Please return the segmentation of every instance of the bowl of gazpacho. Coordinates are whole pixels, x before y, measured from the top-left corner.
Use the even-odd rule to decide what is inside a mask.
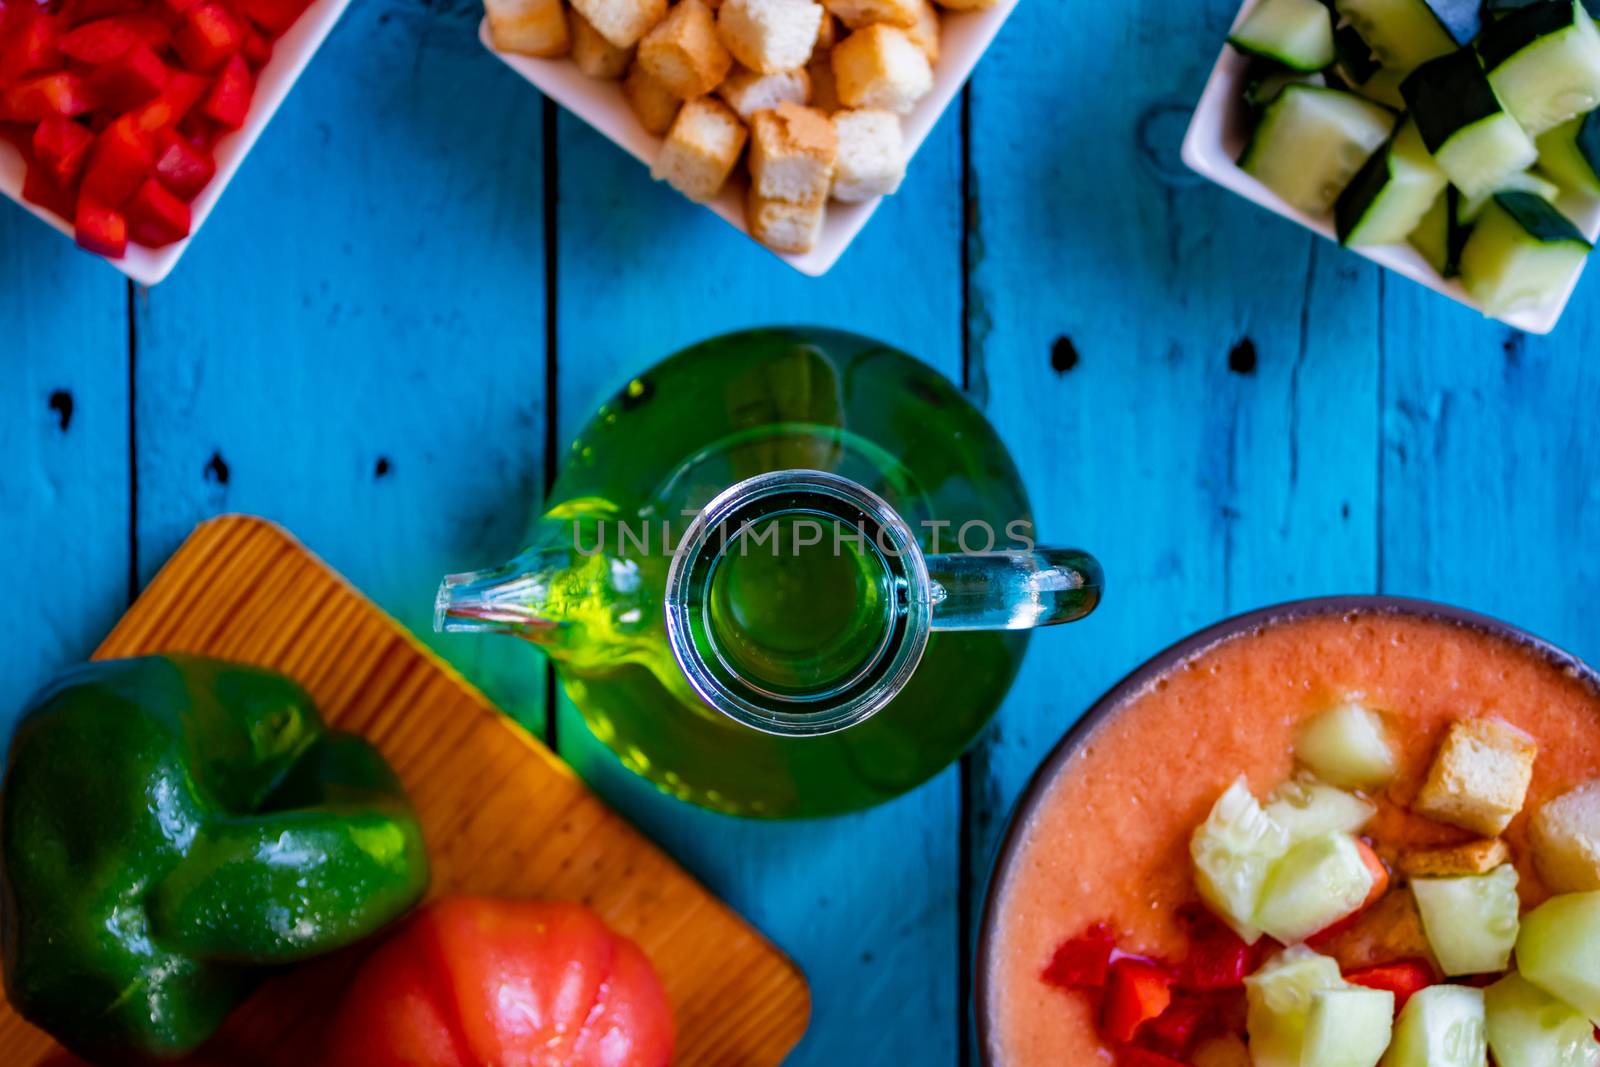
[[[1304,600],[1227,620],[1162,652],[1105,695],[1049,756],[1016,807],[989,886],[978,950],[975,1009],[983,1062],[991,1067],[1181,1067],[1600,1067],[1600,674],[1567,653],[1500,621],[1438,605],[1381,596]]]

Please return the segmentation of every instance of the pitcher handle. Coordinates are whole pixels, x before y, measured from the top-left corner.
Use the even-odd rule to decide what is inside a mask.
[[[1075,621],[1091,613],[1101,600],[1104,578],[1099,562],[1085,551],[1068,548],[1040,548],[1028,552],[932,555],[926,559],[930,580],[931,630],[955,631],[1028,629]]]

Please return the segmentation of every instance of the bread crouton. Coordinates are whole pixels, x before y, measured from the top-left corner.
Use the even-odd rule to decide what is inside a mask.
[[[645,129],[653,135],[662,136],[670,129],[682,105],[682,99],[674,95],[636,62],[630,69],[622,85],[623,94],[633,112]]]
[[[819,53],[806,67],[810,85],[809,105],[826,113],[832,114],[841,108],[837,93],[837,85],[829,53]]]
[[[909,28],[916,24],[919,14],[917,0],[822,0],[828,11],[848,27],[853,30],[877,23]]]
[[[836,112],[834,123],[839,138],[839,151],[832,194],[834,198],[844,202],[859,202],[895,193],[906,172],[901,120],[891,112],[875,110],[857,110]]]
[[[832,63],[840,102],[847,107],[888,110],[903,115],[909,113],[920,99],[931,90],[933,82],[931,68],[924,54],[902,29],[875,23],[852,34],[832,50]]]
[[[839,23],[833,16],[825,11],[821,19],[817,37],[813,46],[813,58],[818,51],[825,52],[832,49],[839,39]]]
[[[811,79],[806,68],[772,74],[761,74],[738,66],[719,86],[718,93],[746,123],[759,111],[772,109],[785,102],[802,105],[810,101]]]
[[[832,122],[824,113],[785,101],[774,109],[757,112],[751,124],[750,155],[749,165],[753,189],[759,198],[801,204],[812,204],[826,199],[830,191],[839,150],[839,139]]]
[[[704,96],[687,101],[680,110],[652,168],[652,177],[665,181],[691,200],[702,202],[710,201],[720,192],[740,157],[747,138],[747,130],[732,110],[714,97]]]
[[[726,47],[743,66],[760,73],[775,73],[804,66],[814,50],[824,14],[823,8],[810,0],[724,0],[718,12],[717,27]]]
[[[619,79],[625,74],[634,56],[634,50],[630,48],[619,48],[611,43],[578,12],[574,10],[570,14],[572,38],[571,56],[576,66],[587,76],[599,79]]]
[[[594,28],[612,44],[619,48],[631,48],[667,14],[667,0],[572,0],[572,6],[590,22]]]
[[[639,42],[638,62],[659,82],[678,97],[686,99],[707,94],[717,87],[727,75],[734,62],[716,31],[715,16],[703,0],[682,0]]]
[[[780,252],[799,254],[810,251],[815,245],[820,234],[826,211],[826,200],[821,200],[808,204],[796,204],[786,201],[764,198],[756,194],[753,183],[747,197],[747,224],[752,236],[768,247]]]
[[[1410,877],[1451,877],[1484,874],[1509,861],[1511,857],[1510,849],[1503,840],[1497,838],[1474,841],[1459,846],[1424,849],[1407,852],[1401,858],[1399,866],[1403,873]]]
[[[1347,924],[1339,924],[1334,932],[1318,937],[1317,950],[1338,960],[1342,969],[1346,971],[1409,958],[1418,958],[1434,962],[1432,947],[1427,938],[1415,898],[1408,886],[1387,893]]]
[[[1453,723],[1431,766],[1413,808],[1422,815],[1491,837],[1500,835],[1523,806],[1537,752],[1537,744],[1531,736],[1498,718],[1480,718]]]
[[[937,65],[940,55],[940,50],[942,23],[939,13],[929,0],[916,0],[918,11],[917,21],[907,29],[908,36],[921,49],[931,65]]]
[[[504,52],[549,58],[566,55],[571,47],[571,37],[562,0],[485,0],[485,8],[489,24],[491,39],[496,49]]]
[[[1580,786],[1544,804],[1534,816],[1531,826],[1531,841],[1536,868],[1548,887],[1558,894],[1600,890],[1600,778]]]

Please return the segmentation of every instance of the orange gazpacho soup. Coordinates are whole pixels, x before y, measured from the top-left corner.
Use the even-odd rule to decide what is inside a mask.
[[[1115,1058],[1099,1033],[1091,999],[1067,994],[1041,977],[1057,945],[1102,921],[1117,931],[1117,942],[1152,958],[1181,959],[1187,947],[1180,912],[1197,901],[1189,839],[1218,798],[1241,773],[1258,795],[1294,774],[1293,738],[1298,725],[1341,700],[1357,699],[1385,714],[1396,759],[1396,776],[1372,797],[1379,811],[1366,833],[1387,862],[1403,847],[1453,844],[1475,836],[1408,813],[1449,724],[1468,717],[1497,716],[1535,737],[1539,747],[1525,806],[1502,835],[1513,850],[1524,907],[1549,897],[1526,848],[1528,818],[1542,803],[1600,774],[1600,697],[1580,673],[1557,665],[1536,648],[1456,622],[1382,610],[1287,619],[1229,637],[1179,662],[1129,697],[1076,744],[1023,823],[997,894],[985,960],[989,1059],[999,1067],[1111,1064]],[[1336,953],[1345,966],[1382,962],[1382,948],[1347,938]]]

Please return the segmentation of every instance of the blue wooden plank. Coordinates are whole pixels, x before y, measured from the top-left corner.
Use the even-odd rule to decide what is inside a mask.
[[[959,124],[950,114],[914,162],[903,191],[887,203],[840,265],[820,282],[797,275],[709,214],[650,181],[647,172],[568,115],[560,119],[559,237],[560,439],[570,438],[597,404],[630,375],[689,343],[738,327],[783,323],[835,325],[889,340],[958,378],[960,369]],[[570,705],[560,716],[561,752],[602,792],[796,958],[810,979],[814,1000],[813,1026],[791,1063],[953,1063],[957,1032],[958,778],[950,772],[901,800],[869,813],[830,821],[777,825],[742,822],[698,811],[654,793],[591,738]]]
[[[4,367],[0,398],[0,584],[9,591],[10,608],[0,634],[0,752],[22,702],[50,675],[91,652],[128,603],[130,484],[127,456],[128,421],[127,285],[109,266],[81,252],[45,226],[8,203],[0,205],[0,361]]]
[[[441,575],[511,553],[541,486],[545,366],[539,104],[476,42],[477,5],[413,5],[394,0],[353,6],[265,135],[174,276],[141,302],[138,316],[137,391],[140,574],[147,579],[196,521],[219,511],[254,510],[282,522],[527,722],[542,722],[545,677],[538,655],[517,645],[429,635],[434,590]]]
[[[1374,268],[1187,174],[1176,156],[1182,133],[1233,12],[1232,3],[1075,6],[1067,33],[1056,5],[1023,3],[981,68],[972,91],[973,188],[971,372],[1030,484],[1043,538],[1078,542],[1102,556],[1108,591],[1099,615],[1077,626],[1038,635],[1014,693],[970,763],[973,874],[981,885],[1006,814],[1036,764],[1086,707],[1127,670],[1173,639],[1226,614],[1290,597],[1371,588],[1376,578],[1377,284]],[[1052,71],[1049,92],[1039,91],[1040,70]]]
[[[1600,326],[1600,290],[1591,276],[1580,287],[1556,333],[1547,338],[1523,335],[1395,279],[1386,285],[1383,433],[1383,588],[1387,591],[1447,600],[1506,618],[1564,645],[1590,661],[1600,661],[1600,630],[1592,605],[1600,580],[1600,449],[1594,433],[1594,413],[1600,405],[1600,370],[1594,365],[1592,340]]]

